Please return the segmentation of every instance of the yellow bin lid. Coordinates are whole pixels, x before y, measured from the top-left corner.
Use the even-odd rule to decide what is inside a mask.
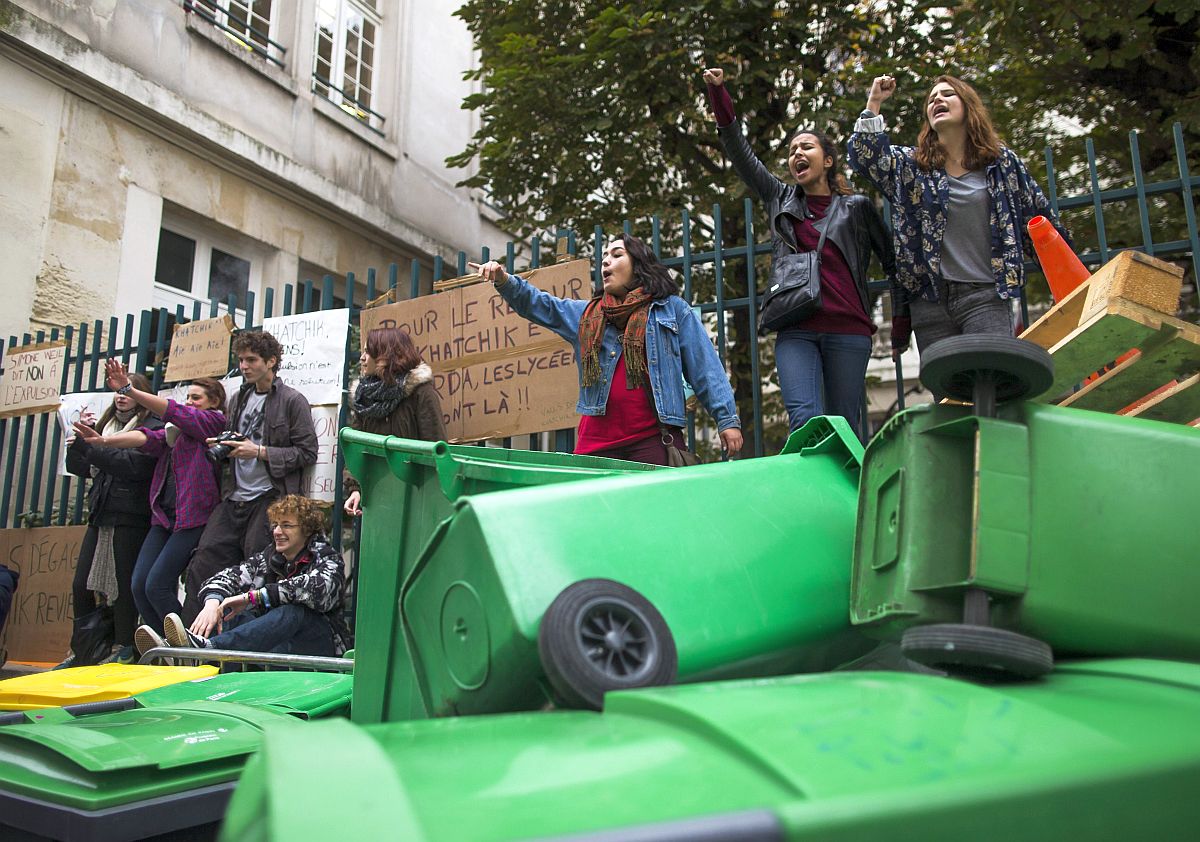
[[[0,710],[30,710],[125,698],[149,690],[168,685],[215,675],[218,671],[217,666],[207,665],[191,667],[124,664],[112,663],[92,666],[70,668],[26,675],[0,681]]]

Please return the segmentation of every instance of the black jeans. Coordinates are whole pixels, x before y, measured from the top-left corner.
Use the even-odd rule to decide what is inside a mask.
[[[113,544],[118,592],[117,600],[112,604],[114,623],[114,642],[119,645],[132,645],[138,610],[132,592],[132,580],[135,563],[149,528],[147,524],[140,526],[114,526]],[[97,605],[94,593],[87,588],[87,580],[91,570],[100,530],[98,526],[88,527],[81,545],[72,587],[74,617],[78,618],[94,610]]]
[[[238,564],[267,547],[271,542],[271,532],[268,524],[267,509],[276,498],[273,492],[250,501],[241,502],[225,499],[212,512],[187,569],[186,592],[182,616],[185,624],[190,625],[203,607],[200,597],[200,590],[208,579],[225,568]]]

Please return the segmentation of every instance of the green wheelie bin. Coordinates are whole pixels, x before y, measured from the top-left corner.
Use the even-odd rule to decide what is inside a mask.
[[[346,465],[362,486],[364,503],[358,566],[358,592],[364,596],[356,603],[356,639],[374,642],[373,647],[358,646],[358,675],[382,677],[389,671],[392,655],[389,645],[378,645],[395,637],[396,605],[402,583],[439,523],[451,515],[458,498],[511,489],[555,484],[616,475],[654,471],[655,466],[606,458],[420,441],[376,435],[343,428],[340,435]],[[359,683],[354,704],[356,715],[380,719],[382,698],[374,693],[364,698]]]
[[[567,707],[599,707],[607,689],[828,669],[862,654],[873,643],[850,628],[847,611],[858,474],[862,447],[842,418],[817,418],[795,433],[779,456],[463,496],[436,527],[394,591],[363,578],[360,607],[392,621],[360,625],[353,717],[357,723],[543,708],[550,700]],[[383,671],[365,669],[367,652],[386,653]],[[364,559],[364,570],[377,568],[376,559]]]
[[[346,712],[350,701],[352,676],[332,673],[273,671],[215,675],[157,688],[132,697],[4,714],[0,732],[0,838],[43,838],[113,842],[175,832],[191,834],[220,820],[247,758],[258,749],[265,727],[274,724],[286,728],[295,723]]]
[[[862,473],[851,604],[853,623],[873,635],[900,642],[905,656],[936,668],[1036,676],[1053,668],[1052,654],[1106,656],[1131,654],[1200,660],[1200,625],[1190,621],[1200,589],[1200,570],[1190,512],[1200,490],[1200,430],[1190,427],[1026,402],[1048,386],[1049,356],[1029,343],[994,337],[964,336],[933,345],[926,352],[921,375],[955,397],[975,399],[975,406],[925,405],[894,416],[868,445]]]
[[[222,827],[222,841],[322,842],[346,834],[350,815],[355,839],[418,842],[548,840],[781,842],[787,840],[922,842],[1041,842],[1195,838],[1200,819],[1200,664],[1130,659],[1066,663],[1042,681],[978,684],[946,677],[899,672],[844,672],[645,689],[609,694],[603,714],[576,710],[359,725],[331,719],[290,731],[268,732],[261,752],[248,764]],[[323,770],[320,797],[306,797],[300,788],[308,769]]]

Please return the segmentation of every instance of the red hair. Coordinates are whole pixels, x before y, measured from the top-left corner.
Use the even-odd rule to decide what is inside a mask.
[[[377,361],[385,363],[380,378],[390,383],[403,376],[422,362],[420,355],[408,334],[399,328],[374,328],[368,333],[365,352]]]

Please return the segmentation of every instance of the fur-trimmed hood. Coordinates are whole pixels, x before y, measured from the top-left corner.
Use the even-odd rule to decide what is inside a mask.
[[[432,370],[428,364],[422,362],[406,373],[403,383],[403,393],[405,398],[409,397],[417,387],[424,383],[433,382],[433,377]]]

